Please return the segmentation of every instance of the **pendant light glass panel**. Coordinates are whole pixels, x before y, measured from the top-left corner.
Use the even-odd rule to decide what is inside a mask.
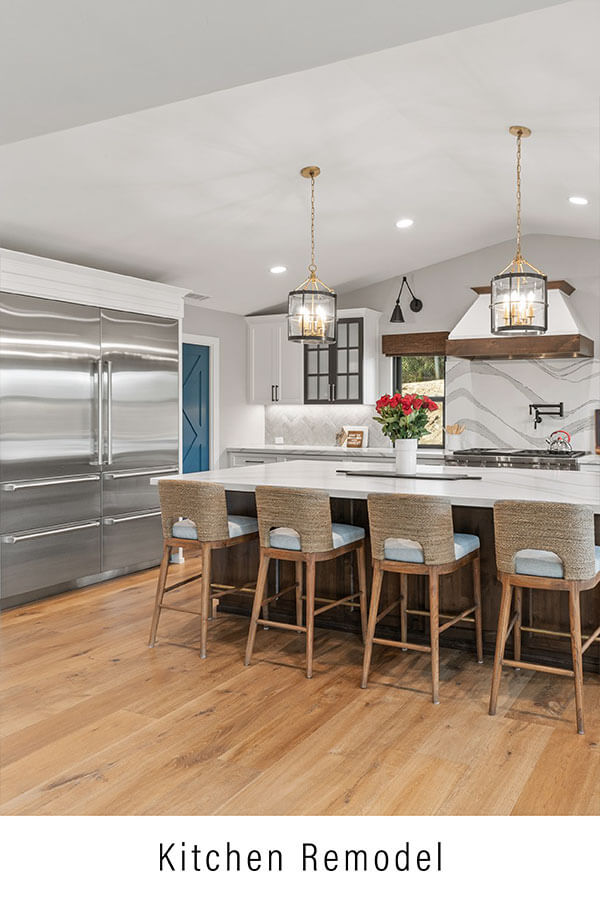
[[[491,331],[496,334],[544,334],[548,328],[547,279],[545,275],[532,272],[509,272],[493,277],[491,284]]]
[[[288,340],[311,344],[324,344],[336,342],[336,319],[337,295],[333,292],[323,289],[318,289],[318,283],[309,282],[307,286],[301,286],[288,294]]]

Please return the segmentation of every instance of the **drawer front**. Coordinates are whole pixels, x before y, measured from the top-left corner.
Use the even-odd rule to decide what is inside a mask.
[[[103,478],[103,516],[117,516],[142,510],[149,510],[158,508],[160,504],[158,490],[158,486],[150,484],[150,478],[165,475],[172,475],[179,470],[175,467],[164,469],[149,469],[111,473],[104,473]]]
[[[0,533],[5,534],[15,531],[40,530],[48,526],[85,520],[97,517],[101,514],[100,475],[83,474],[52,479],[6,483],[0,486]]]
[[[163,543],[160,509],[119,516],[103,518],[103,571],[108,572],[127,567],[157,564],[161,560]]]
[[[235,453],[231,454],[231,467],[238,467],[250,465],[267,464],[276,462],[285,461],[285,457],[269,453]]]
[[[3,535],[0,539],[0,580],[3,597],[10,597],[39,589],[69,582],[78,578],[100,573],[100,538],[101,534],[100,521],[96,520],[55,528]]]

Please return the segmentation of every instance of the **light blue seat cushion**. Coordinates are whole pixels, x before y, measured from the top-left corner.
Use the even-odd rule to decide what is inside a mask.
[[[515,573],[518,574],[552,578],[564,578],[564,571],[561,559],[558,555],[550,551],[530,549],[525,549],[515,553]],[[600,546],[595,546],[595,573],[600,573]]]
[[[231,538],[240,536],[246,534],[257,532],[258,528],[257,519],[253,517],[234,515],[228,515],[228,521],[229,537]],[[173,525],[172,533],[174,537],[191,540],[197,540],[197,532],[194,523],[188,519],[183,519]]]
[[[384,558],[389,560],[413,563],[424,563],[424,556],[421,544],[415,541],[405,539],[389,538],[384,541]],[[470,534],[454,533],[454,543],[455,559],[460,559],[480,547],[479,537]]]
[[[293,529],[285,527],[282,527],[271,530],[270,534],[270,546],[273,548],[296,551],[301,551],[301,543],[299,534]],[[332,523],[332,537],[334,550],[338,548],[362,539],[365,537],[365,530],[360,527],[347,524]]]

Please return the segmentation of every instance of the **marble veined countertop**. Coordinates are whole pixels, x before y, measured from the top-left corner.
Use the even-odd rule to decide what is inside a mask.
[[[361,463],[352,461],[347,464],[329,460],[293,460],[285,462],[260,464],[165,477],[170,480],[177,479],[220,482],[230,491],[251,492],[259,485],[325,489],[331,497],[365,499],[371,492],[421,494],[448,498],[454,505],[474,507],[492,507],[495,501],[502,499],[517,499],[576,503],[592,506],[595,513],[600,515],[600,468],[590,467],[581,471],[487,468],[461,468],[436,465],[417,465],[417,474],[431,474],[468,475],[469,479],[443,481],[406,478],[373,477],[359,474],[367,469],[393,470],[390,463]],[[351,468],[357,475],[336,474],[341,466]],[[150,483],[155,484],[161,479],[153,478]]]
[[[394,454],[393,447],[377,447],[347,448],[339,446],[319,445],[258,444],[233,447],[228,447],[226,452],[253,453],[274,453],[282,455],[302,455],[313,454],[325,457],[329,456],[368,457],[392,458]],[[419,457],[423,456],[444,457],[444,450],[440,448],[419,448],[418,453]]]
[[[228,447],[226,452],[235,453],[264,453],[294,456],[318,455],[326,458],[330,456],[338,457],[342,455],[359,459],[363,457],[372,458],[379,457],[383,459],[391,459],[394,455],[393,447],[381,447],[349,448],[325,445],[254,444]],[[426,459],[427,457],[440,459],[452,455],[452,451],[439,448],[431,448],[423,447],[418,449],[418,458]],[[600,456],[591,453],[577,459],[579,465],[600,465]]]

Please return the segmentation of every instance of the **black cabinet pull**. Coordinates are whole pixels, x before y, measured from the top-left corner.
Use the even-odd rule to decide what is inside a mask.
[[[275,398],[276,402],[279,402],[279,385],[275,385]]]
[[[273,385],[271,385],[271,402],[273,402],[275,401],[274,390],[275,386]]]

